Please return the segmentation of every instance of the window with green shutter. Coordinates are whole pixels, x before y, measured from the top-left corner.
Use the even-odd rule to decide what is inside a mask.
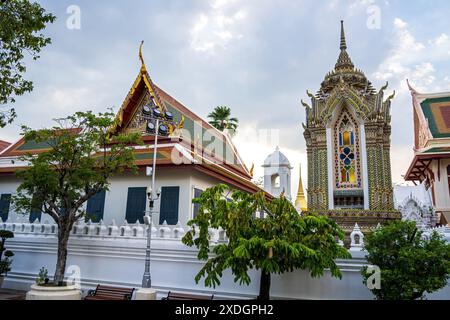
[[[8,218],[9,210],[10,208],[11,194],[2,194],[0,198],[0,218],[4,221],[6,221]]]
[[[105,199],[106,191],[102,190],[89,199],[87,203],[86,216],[86,221],[92,220],[91,221],[96,223],[103,219],[104,211]]]
[[[41,219],[42,211],[41,211],[43,204],[35,197],[33,197],[32,202],[32,207],[30,211],[29,219],[30,223],[32,223],[37,220],[41,221]]]
[[[193,219],[194,217],[195,219],[199,212],[200,204],[196,203],[193,203]],[[196,188],[194,188],[194,194],[193,198],[199,198],[201,195],[203,191],[203,190]]]
[[[180,187],[162,187],[161,192],[160,215],[160,224],[163,224],[165,220],[170,225],[175,225],[178,223],[179,197]]]
[[[143,216],[144,218],[146,207],[146,198],[147,200],[146,191],[146,187],[129,187],[128,190],[127,204],[126,211],[126,220],[130,223],[134,223],[139,220],[140,223],[144,223]]]

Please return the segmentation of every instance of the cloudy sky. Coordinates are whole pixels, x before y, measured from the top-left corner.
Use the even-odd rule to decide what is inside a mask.
[[[417,0],[413,1],[399,0],[322,0],[123,0],[69,1],[40,0],[40,4],[59,18],[45,31],[54,41],[42,53],[40,60],[28,63],[27,77],[35,82],[34,92],[17,99],[16,108],[18,116],[14,124],[0,130],[0,139],[13,141],[19,138],[19,126],[25,124],[36,128],[50,125],[53,118],[65,116],[79,110],[105,111],[109,107],[119,108],[139,70],[138,49],[141,40],[145,40],[144,55],[153,81],[177,99],[204,118],[215,105],[228,105],[241,123],[235,142],[248,166],[255,162],[255,176],[262,175],[261,163],[278,144],[294,166],[293,185],[297,184],[299,163],[303,166],[302,175],[306,183],[306,152],[301,126],[306,116],[299,99],[307,100],[306,90],[317,91],[326,73],[333,68],[339,53],[339,20],[345,20],[348,51],[355,65],[364,71],[377,89],[389,80],[389,92],[398,91],[392,107],[392,162],[394,182],[401,182],[412,156],[412,114],[411,99],[405,83],[406,77],[421,92],[450,91],[450,22],[447,17],[450,7],[448,0]],[[79,29],[72,17],[78,7],[81,14]]]

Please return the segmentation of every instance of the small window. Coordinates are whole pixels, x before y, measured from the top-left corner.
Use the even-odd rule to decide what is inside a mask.
[[[39,201],[36,197],[33,197],[32,200],[32,207],[30,211],[29,220],[30,223],[32,223],[37,220],[40,221],[41,221],[42,209],[43,203]]]
[[[160,214],[160,225],[166,221],[168,225],[175,225],[178,223],[179,215],[179,201],[180,187],[176,186],[177,187],[162,187],[161,191]]]
[[[90,198],[87,203],[86,215],[85,219],[87,221],[91,220],[92,222],[97,223],[101,220],[103,219],[104,211],[105,199],[106,191],[102,190]],[[135,221],[130,221],[130,223],[133,223],[137,221]],[[139,217],[136,218],[139,219]]]
[[[6,221],[8,218],[10,206],[11,196],[11,194],[2,194],[0,198],[0,218],[4,221]]]
[[[127,200],[126,213],[126,218],[127,222],[132,223],[136,223],[137,220],[140,223],[145,223],[143,218],[145,214],[147,196],[146,195],[146,187],[129,187],[128,190]]]
[[[198,203],[193,203],[193,218],[196,218],[199,212],[200,206]],[[200,197],[201,193],[202,195],[203,190],[196,188],[194,188],[194,192],[193,199],[196,198]]]
[[[272,184],[274,188],[280,188],[281,183],[280,182],[280,176],[277,174],[276,174],[272,176]]]

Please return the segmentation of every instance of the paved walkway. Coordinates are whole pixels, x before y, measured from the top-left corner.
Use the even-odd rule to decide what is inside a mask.
[[[0,300],[25,300],[25,298],[26,292],[24,291],[13,290],[7,289],[0,289]]]

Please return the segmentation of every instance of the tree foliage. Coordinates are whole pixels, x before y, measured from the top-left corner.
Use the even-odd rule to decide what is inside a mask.
[[[411,221],[395,221],[374,231],[365,237],[365,248],[368,252],[367,259],[369,264],[379,266],[381,273],[381,288],[371,290],[377,299],[394,300],[410,300],[423,298],[426,292],[430,293],[445,287],[450,275],[450,245],[435,232],[428,237],[424,237],[422,232],[416,229],[416,223]],[[362,273],[365,284],[371,275],[365,266]]]
[[[221,131],[228,129],[234,134],[236,132],[238,125],[238,119],[234,117],[231,117],[231,108],[224,106],[217,106],[212,112],[208,114],[208,118],[212,119],[208,122],[216,128]]]
[[[17,195],[12,198],[16,208],[19,212],[28,213],[32,210],[38,210],[51,216],[58,226],[58,237],[59,241],[58,256],[58,262],[55,275],[55,281],[61,281],[64,274],[67,249],[67,241],[74,223],[85,215],[83,204],[90,198],[99,192],[108,189],[110,177],[125,171],[136,172],[135,158],[132,145],[141,143],[139,132],[130,134],[120,133],[111,137],[110,130],[114,123],[114,113],[107,113],[77,112],[72,116],[57,120],[57,125],[49,129],[33,130],[23,126],[23,133],[27,142],[47,145],[49,150],[35,155],[28,154],[21,159],[29,163],[29,167],[16,175],[23,180],[17,190]]]
[[[47,24],[54,22],[55,18],[52,14],[46,12],[38,3],[27,0],[2,0],[0,3],[0,106],[3,106],[0,112],[0,127],[3,127],[14,119],[15,115],[15,110],[6,105],[15,103],[15,96],[19,96],[33,90],[33,83],[23,78],[26,68],[24,61],[26,53],[34,60],[38,59],[40,51],[47,45],[51,43],[51,39],[45,36],[40,32],[45,28]]]
[[[11,259],[14,255],[15,254],[11,251],[6,249],[5,244],[6,240],[14,237],[14,236],[13,232],[6,230],[0,230],[0,276],[3,276],[7,274],[11,269],[11,265],[12,261]]]
[[[335,262],[335,258],[348,258],[349,254],[345,248],[339,246],[335,240],[343,238],[343,233],[335,223],[326,217],[312,214],[304,216],[300,216],[291,203],[283,197],[269,201],[265,197],[264,193],[250,194],[239,191],[234,191],[225,185],[217,185],[203,192],[200,197],[193,200],[200,205],[198,215],[187,224],[192,227],[183,238],[183,242],[189,246],[195,246],[199,249],[198,258],[207,262],[195,277],[197,283],[204,277],[206,286],[216,286],[220,284],[220,279],[226,269],[230,268],[234,276],[234,281],[240,284],[249,284],[251,280],[248,272],[252,269],[260,270],[262,274],[269,275],[268,282],[267,290],[260,290],[260,298],[268,298],[270,283],[270,274],[279,274],[292,271],[296,269],[308,269],[313,277],[321,276],[326,268],[330,269],[332,276],[341,277],[340,271]],[[226,232],[228,242],[210,246],[209,228],[222,229]],[[262,212],[266,213],[266,218],[255,218],[255,212]],[[225,193],[231,194],[230,198],[223,197]]]

